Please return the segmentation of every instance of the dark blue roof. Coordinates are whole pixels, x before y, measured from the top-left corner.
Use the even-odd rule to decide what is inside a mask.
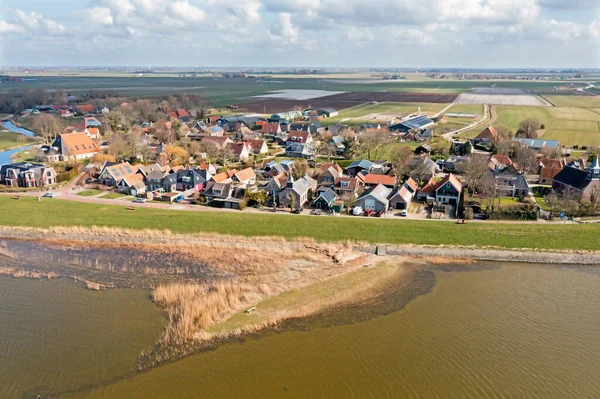
[[[366,170],[370,170],[372,168],[373,164],[371,161],[362,159],[364,160],[355,161],[347,167],[350,168],[359,167]]]

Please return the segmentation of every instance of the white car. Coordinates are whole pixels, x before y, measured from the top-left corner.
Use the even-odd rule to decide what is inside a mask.
[[[135,203],[145,203],[146,201],[146,199],[144,198],[136,198],[136,199],[132,201]]]
[[[353,210],[352,214],[355,216],[359,216],[363,214],[363,210],[362,207],[356,206],[358,207],[354,207]]]
[[[400,215],[401,216],[405,217],[408,216],[408,213],[406,209],[402,209],[404,210],[401,210]]]
[[[54,193],[50,192],[46,192],[48,193],[43,194],[43,197],[48,198],[52,198],[54,197]]]

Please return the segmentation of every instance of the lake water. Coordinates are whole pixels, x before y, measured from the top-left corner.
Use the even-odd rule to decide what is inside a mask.
[[[0,151],[0,165],[12,163],[11,157],[15,154],[22,151],[32,148],[32,146],[26,146],[22,147],[4,151]],[[6,122],[2,122],[2,127],[16,133],[20,133],[29,137],[34,137],[35,133],[26,129],[21,128],[15,125],[10,120]]]
[[[82,398],[397,398],[529,398],[600,397],[600,272],[595,268],[510,264],[466,272],[435,271],[436,284],[431,292],[415,299],[401,310],[365,321],[331,327],[315,327],[300,331],[268,332],[244,341],[224,344],[216,349],[96,387],[58,396]],[[48,386],[59,392],[106,379],[130,370],[140,349],[148,346],[159,329],[160,314],[144,303],[144,294],[126,291],[96,293],[85,291],[64,281],[44,282],[0,279],[1,354],[11,354],[0,358],[0,387],[8,383],[22,387]],[[151,326],[144,334],[136,330],[147,323]],[[5,317],[11,319],[7,340]],[[23,388],[4,391],[21,395]]]

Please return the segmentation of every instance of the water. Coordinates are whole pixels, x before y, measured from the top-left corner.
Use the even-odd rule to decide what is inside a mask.
[[[0,276],[0,398],[32,398],[36,395],[76,390],[134,372],[137,368],[137,357],[142,350],[151,348],[166,324],[165,314],[148,300],[149,292],[140,290],[117,290],[98,292],[87,290],[80,285],[65,279],[38,281]]]
[[[35,133],[27,129],[22,128],[17,126],[11,121],[5,121],[7,122],[2,122],[2,127],[16,133],[19,133],[25,135],[29,137],[35,137]]]
[[[505,264],[500,267],[465,272],[435,271],[437,283],[431,292],[415,299],[400,311],[359,323],[279,333],[268,332],[241,342],[223,344],[218,349],[194,355],[152,370],[112,381],[110,377],[129,372],[141,347],[147,347],[159,329],[156,324],[145,333],[138,331],[143,322],[128,319],[149,313],[142,294],[127,290],[101,293],[85,291],[65,281],[44,282],[0,279],[0,353],[10,356],[0,356],[0,385],[36,386],[46,384],[58,392],[94,381],[109,380],[105,385],[57,396],[72,398],[313,398],[461,398],[600,397],[600,278],[600,271],[595,268]]]
[[[13,162],[11,158],[14,155],[19,152],[30,149],[34,146],[29,145],[31,146],[26,146],[13,149],[4,151],[0,151],[0,165],[12,163]]]

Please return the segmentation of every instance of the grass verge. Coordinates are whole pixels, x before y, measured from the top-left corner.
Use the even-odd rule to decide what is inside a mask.
[[[102,193],[102,191],[101,190],[89,189],[77,193],[76,195],[87,197],[92,196],[98,195]]]
[[[384,218],[317,217],[296,215],[258,214],[238,212],[197,212],[140,208],[135,212],[128,212],[125,206],[82,203],[57,199],[36,202],[34,198],[24,197],[19,201],[11,200],[9,196],[0,196],[0,206],[3,210],[3,216],[0,220],[0,225],[48,228],[55,226],[102,226],[135,229],[168,229],[175,233],[210,232],[248,236],[280,236],[286,238],[311,237],[321,242],[332,242],[350,240],[379,243],[427,245],[490,246],[508,248],[525,248],[583,250],[599,250],[598,241],[588,238],[600,236],[600,224],[561,226],[533,223],[517,224],[486,222],[474,222],[463,225],[442,221],[401,220]]]

